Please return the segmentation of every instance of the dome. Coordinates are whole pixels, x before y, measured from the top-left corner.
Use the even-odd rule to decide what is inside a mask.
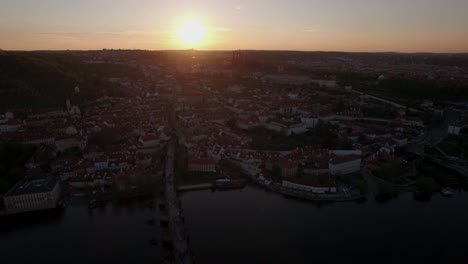
[[[8,119],[14,119],[14,114],[11,112],[7,112],[6,114],[5,112],[5,117]]]
[[[73,135],[77,134],[77,129],[75,127],[71,126],[67,128],[65,132],[67,135]]]

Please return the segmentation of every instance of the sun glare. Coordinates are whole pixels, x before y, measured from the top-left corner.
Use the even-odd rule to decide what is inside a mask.
[[[194,46],[198,45],[203,41],[205,34],[205,30],[203,26],[201,24],[194,20],[186,20],[178,27],[177,31],[177,35],[182,44],[193,47]]]

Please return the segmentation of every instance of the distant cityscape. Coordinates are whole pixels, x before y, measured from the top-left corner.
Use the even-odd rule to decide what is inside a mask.
[[[162,197],[160,203],[149,207],[158,207],[162,215],[159,221],[168,229],[160,243],[170,243],[171,257],[178,263],[192,263],[192,257],[183,220],[183,212],[177,200],[180,193],[206,189],[211,190],[241,189],[253,185],[284,196],[312,202],[345,202],[373,199],[383,203],[410,191],[416,200],[429,200],[434,193],[449,197],[468,187],[467,131],[468,113],[468,54],[425,54],[263,51],[174,51],[102,50],[98,51],[58,51],[24,52],[0,51],[0,97],[2,102],[0,120],[1,149],[0,188],[2,195],[2,217],[42,210],[68,210],[78,198],[92,210],[114,200],[148,196]]]

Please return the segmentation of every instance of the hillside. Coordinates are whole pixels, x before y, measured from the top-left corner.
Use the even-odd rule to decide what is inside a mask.
[[[123,89],[117,85],[107,81],[107,77],[115,77],[117,72],[121,77],[129,74],[136,75],[140,74],[137,70],[124,65],[108,64],[92,65],[84,64],[77,58],[70,54],[64,53],[18,52],[5,52],[0,54],[0,111],[4,112],[9,109],[24,108],[64,107],[66,99],[71,99],[73,103],[79,103],[86,100],[98,98],[103,95],[116,96],[120,96],[124,95]],[[74,88],[80,86],[80,92],[76,94]]]

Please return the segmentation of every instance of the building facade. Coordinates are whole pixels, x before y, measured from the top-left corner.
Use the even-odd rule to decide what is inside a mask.
[[[216,162],[213,160],[209,158],[205,158],[194,157],[190,159],[189,158],[188,167],[188,171],[191,172],[205,172],[212,173],[216,172]]]
[[[35,175],[19,182],[14,186],[5,194],[4,199],[6,210],[8,214],[41,210],[54,208],[57,207],[61,193],[61,189],[59,179],[49,174],[43,173],[41,174]]]

